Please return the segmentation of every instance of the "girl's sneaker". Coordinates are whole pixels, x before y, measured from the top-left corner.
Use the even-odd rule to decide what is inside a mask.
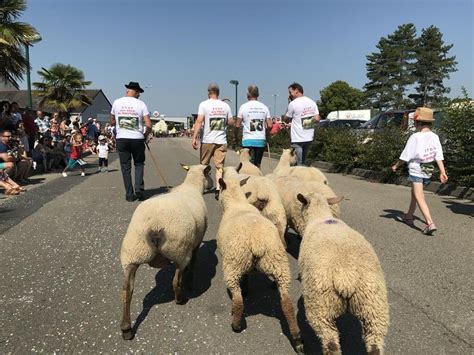
[[[81,176],[84,177],[85,176],[85,172],[81,172]]]
[[[422,232],[425,235],[433,235],[434,232],[437,231],[437,228],[434,223],[431,223],[424,228]]]
[[[68,176],[66,172],[62,172],[62,176],[65,177],[67,177]]]

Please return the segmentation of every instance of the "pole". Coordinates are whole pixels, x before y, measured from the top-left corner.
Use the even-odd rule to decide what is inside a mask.
[[[25,47],[27,66],[27,82],[28,96],[28,100],[29,108],[32,109],[33,109],[32,104],[32,94],[31,87],[30,68],[29,49],[29,44],[27,43],[25,43]]]
[[[276,117],[276,100],[277,94],[273,94],[274,100],[274,105],[273,116]]]
[[[238,108],[238,104],[237,102],[238,94],[238,81],[235,85],[235,117],[237,117],[238,111],[237,112]]]

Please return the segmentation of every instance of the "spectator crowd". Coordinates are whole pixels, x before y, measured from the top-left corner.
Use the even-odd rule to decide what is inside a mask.
[[[113,151],[115,147],[115,129],[108,122],[104,127],[96,118],[90,118],[85,122],[81,122],[81,117],[71,119],[65,112],[53,112],[50,118],[44,111],[34,111],[29,109],[21,110],[16,102],[1,101],[0,108],[0,188],[5,195],[16,195],[26,191],[25,185],[30,183],[29,177],[35,173],[53,173],[64,172],[67,166],[70,169],[74,167],[74,162],[81,159],[74,155],[78,152],[77,148],[80,144],[80,152],[100,153],[104,145],[107,144],[107,151]]]

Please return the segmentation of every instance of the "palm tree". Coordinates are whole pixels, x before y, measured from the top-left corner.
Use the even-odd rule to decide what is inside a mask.
[[[21,22],[16,21],[20,16],[22,12],[26,10],[26,0],[1,0],[0,7],[0,80],[13,85],[14,87],[19,88],[18,82],[22,80],[27,68],[29,64],[25,57],[24,45],[30,45],[30,39],[38,36],[36,29],[31,25]]]
[[[35,82],[33,84],[37,90],[34,94],[42,98],[39,104],[40,107],[48,106],[63,112],[66,112],[73,108],[91,104],[91,99],[87,97],[84,89],[92,82],[84,80],[84,75],[82,71],[70,65],[58,63],[51,66],[49,70],[42,68],[38,73],[42,78],[43,82]]]

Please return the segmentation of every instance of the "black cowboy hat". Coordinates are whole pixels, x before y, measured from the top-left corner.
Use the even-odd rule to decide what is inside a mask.
[[[144,91],[140,86],[138,82],[131,82],[127,85],[124,86],[128,89],[129,89],[137,91],[141,93],[145,92]]]

